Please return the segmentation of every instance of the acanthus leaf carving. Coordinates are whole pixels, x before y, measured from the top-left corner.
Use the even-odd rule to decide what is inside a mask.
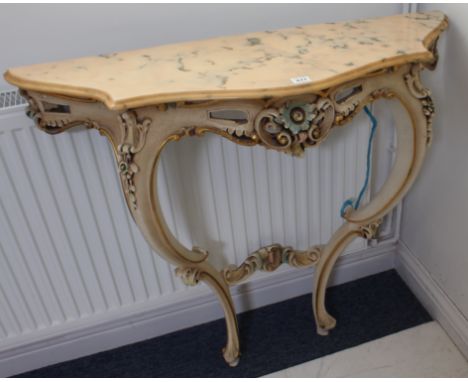
[[[138,120],[135,112],[131,111],[127,111],[118,116],[118,119],[121,130],[121,142],[117,147],[117,153],[118,167],[121,178],[124,191],[127,196],[129,203],[133,209],[137,209],[136,188],[134,178],[139,169],[134,160],[135,154],[141,151],[145,143],[147,133],[152,120],[146,117],[141,121]]]
[[[291,247],[278,244],[273,244],[259,249],[253,253],[239,266],[232,265],[223,270],[223,277],[229,285],[240,283],[250,277],[255,271],[260,270],[270,272],[275,271],[281,264],[286,263],[294,267],[305,267],[315,265],[319,260],[322,247],[316,246],[304,251],[295,250]]]
[[[423,68],[423,64],[413,64],[410,70],[404,77],[407,87],[411,95],[416,98],[420,101],[423,113],[426,119],[426,145],[430,146],[432,139],[432,124],[433,118],[435,111],[434,103],[431,97],[431,93],[422,83],[420,77],[420,73]]]

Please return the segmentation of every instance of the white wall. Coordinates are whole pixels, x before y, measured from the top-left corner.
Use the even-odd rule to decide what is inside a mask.
[[[149,250],[125,209],[108,143],[94,131],[78,130],[52,137],[31,128],[31,122],[22,115],[12,115],[0,120],[0,179],[9,180],[0,184],[0,376],[122,344],[221,316],[220,308],[209,305],[201,287],[187,289],[172,275],[169,267]],[[262,148],[242,148],[218,137],[186,140],[169,148],[163,155],[163,207],[170,227],[182,242],[198,244],[210,250],[218,263],[239,262],[252,250],[277,241],[300,248],[325,242],[340,223],[339,210],[342,201],[357,194],[363,178],[368,129],[368,120],[362,115],[346,128],[335,131],[323,146],[308,151],[305,158],[296,160]],[[402,11],[400,4],[366,5],[53,5],[0,5],[0,26],[11,35],[3,40],[0,71],[13,66],[220,35],[345,19],[389,15]],[[242,304],[242,309],[311,291],[311,272],[283,271],[263,278],[261,291]],[[337,281],[346,281],[392,266],[387,260],[368,260],[361,253],[359,266],[344,268]],[[178,302],[179,319],[167,313],[169,302]],[[354,250],[366,248],[365,241],[356,241]],[[380,121],[383,125],[390,118],[379,112]],[[272,290],[277,285],[286,285],[282,290]],[[267,298],[258,303],[260,295]]]
[[[433,126],[433,143],[419,178],[404,202],[401,230],[401,239],[409,251],[416,259],[454,306],[466,320],[468,316],[468,174],[468,121],[467,117],[468,97],[468,5],[454,4],[419,5],[419,10],[440,10],[448,15],[450,27],[443,35],[439,44],[440,57],[438,66],[434,73],[427,73],[423,79],[425,84],[432,90],[436,108],[436,113]],[[468,332],[464,332],[465,338],[468,339]]]

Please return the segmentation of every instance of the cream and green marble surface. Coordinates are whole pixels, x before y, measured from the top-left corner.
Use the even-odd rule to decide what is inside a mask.
[[[432,61],[433,54],[427,49],[446,26],[445,15],[439,12],[396,15],[382,18],[303,26],[293,28],[160,46],[144,49],[8,69],[4,78],[12,84],[24,89],[99,100],[112,109],[119,109],[149,105],[170,101],[237,98],[292,95],[309,91],[316,91],[364,75],[369,72],[396,65],[417,61]],[[304,76],[310,78],[306,84],[296,85],[290,79]]]

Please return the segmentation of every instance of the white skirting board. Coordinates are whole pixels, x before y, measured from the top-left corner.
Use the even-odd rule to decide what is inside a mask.
[[[51,331],[47,330],[31,333],[31,337],[25,336],[21,345],[17,344],[9,350],[7,340],[0,349],[0,377],[9,376],[55,363],[76,358],[147,339],[224,317],[217,299],[207,287],[201,285],[170,296],[170,301],[159,298],[152,307],[148,304],[134,305],[126,309],[122,308],[106,312],[99,316],[92,316],[61,326],[60,333],[56,328]],[[266,278],[261,272],[248,283],[233,288],[233,296],[238,312],[249,310],[312,292],[313,269],[299,270],[285,267]],[[394,268],[396,246],[392,243],[382,244],[369,248],[342,257],[338,262],[331,280],[331,285],[340,284]],[[311,305],[311,330],[314,330]],[[225,344],[219,343],[220,349]]]
[[[437,320],[458,347],[467,359],[468,357],[468,319],[459,310],[449,297],[432,277],[424,266],[401,240],[397,246],[396,267],[397,271],[419,300],[435,320]]]

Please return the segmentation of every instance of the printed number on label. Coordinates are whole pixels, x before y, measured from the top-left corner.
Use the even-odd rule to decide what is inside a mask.
[[[311,82],[311,80],[309,76],[300,76],[298,77],[290,78],[290,80],[293,84],[297,85],[309,83]]]

